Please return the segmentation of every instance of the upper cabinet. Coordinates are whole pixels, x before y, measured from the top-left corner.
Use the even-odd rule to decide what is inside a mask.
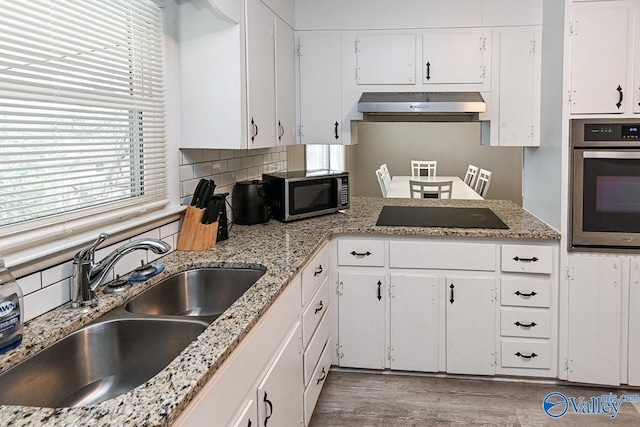
[[[422,35],[422,82],[427,85],[440,84],[468,84],[481,85],[488,79],[487,70],[487,63],[489,59],[487,52],[490,30],[435,30],[426,32]]]
[[[295,143],[295,65],[293,20],[295,3],[291,0],[245,0],[239,3],[228,0],[194,0],[187,2],[176,2],[174,20],[176,28],[180,101],[180,148],[222,148],[226,149],[261,148]]]
[[[541,27],[502,27],[493,29],[492,70],[492,92],[485,95],[490,97],[490,111],[486,114],[491,121],[483,122],[483,143],[494,146],[540,146],[541,60],[540,47]]]
[[[571,75],[570,108],[571,114],[621,114],[639,112],[638,105],[640,97],[640,80],[631,75],[634,63],[639,55],[638,48],[634,49],[635,17],[640,7],[640,2],[600,1],[596,2],[574,3],[570,28],[571,42]]]
[[[416,84],[416,34],[372,34],[370,35],[358,35],[356,42],[356,84],[361,85],[384,84],[394,85],[405,84]]]
[[[299,115],[299,133],[300,143],[307,144],[341,144],[343,140],[342,133],[343,126],[342,101],[342,40],[340,35],[301,35],[298,40],[299,94],[300,98]]]

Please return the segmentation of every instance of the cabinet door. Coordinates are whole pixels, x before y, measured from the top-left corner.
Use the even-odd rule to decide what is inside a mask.
[[[424,84],[480,84],[484,82],[486,77],[485,66],[485,55],[487,35],[484,31],[470,30],[463,31],[445,32],[436,31],[425,33],[423,39],[422,71]]]
[[[601,6],[596,8],[589,4],[575,4],[573,10],[573,30],[571,44],[571,114],[598,113],[624,113],[622,95],[631,96],[630,92],[625,92],[628,50],[627,45],[629,12],[627,8]]]
[[[385,369],[385,318],[386,292],[385,275],[379,274],[339,273],[339,284],[338,306],[339,314],[338,328],[339,340],[339,366],[344,367],[379,369]]]
[[[390,346],[391,352],[390,365],[391,369],[413,371],[434,372],[438,371],[439,291],[439,276],[417,276],[391,275],[390,326]]]
[[[491,375],[495,374],[496,318],[495,296],[496,292],[496,280],[492,278],[462,278],[448,277],[446,281],[446,319],[447,359],[446,364],[448,373],[486,375]]]
[[[257,426],[257,405],[255,399],[251,399],[245,406],[242,410],[239,416],[234,420],[232,420],[231,425],[234,427],[248,427]]]
[[[522,31],[512,30],[500,30],[498,37],[499,60],[497,73],[499,77],[498,87],[493,86],[494,90],[498,90],[498,121],[495,125],[495,129],[498,133],[499,146],[526,146],[539,145],[540,76],[541,72],[540,56],[537,51],[541,45],[537,41],[537,32],[533,30]]]
[[[300,129],[300,143],[307,144],[333,144],[342,142],[341,131],[342,112],[341,45],[341,39],[339,35],[315,36],[307,35],[299,37],[299,53]]]
[[[275,24],[276,28],[275,52],[276,56],[276,111],[277,115],[276,119],[277,145],[291,145],[296,143],[295,96],[295,41],[294,30],[281,19],[276,18]]]
[[[361,35],[357,37],[356,44],[357,69],[356,78],[356,83],[360,85],[379,84],[415,84],[416,35],[384,34],[386,35]]]
[[[275,68],[274,35],[275,15],[259,0],[247,0],[247,69],[248,123],[249,140],[248,148],[259,148],[275,146]]]
[[[640,365],[638,362],[640,359],[640,259],[634,257],[631,262],[629,301],[629,326],[628,335],[629,339],[628,348],[628,384],[632,386],[640,386]]]
[[[302,342],[301,325],[299,321],[294,330],[289,336],[258,387],[258,416],[259,426],[300,426],[303,422],[303,389]]]
[[[618,385],[620,381],[621,315],[621,283],[622,279],[621,262],[620,258],[595,256],[575,255],[569,258],[570,267],[568,329],[568,380],[572,381],[599,384]]]
[[[636,48],[635,59],[635,73],[633,87],[634,98],[633,101],[633,112],[639,114],[640,114],[640,53],[638,52],[638,48]],[[635,38],[635,46],[640,46],[640,23],[637,23],[635,30],[636,31]],[[640,12],[637,13],[640,15]]]

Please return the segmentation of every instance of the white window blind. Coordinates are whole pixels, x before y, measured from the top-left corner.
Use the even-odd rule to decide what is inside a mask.
[[[0,0],[0,237],[18,233],[22,230],[80,221],[110,212],[119,212],[162,204],[166,198],[163,17],[162,9],[151,0]]]
[[[344,145],[332,145],[310,144],[305,146],[305,152],[306,170],[312,170],[323,169],[344,170],[345,168],[344,155]]]

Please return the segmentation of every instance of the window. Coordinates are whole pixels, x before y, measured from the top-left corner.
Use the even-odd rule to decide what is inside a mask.
[[[0,113],[0,237],[15,235],[23,231],[46,227],[72,228],[73,221],[121,215],[126,209],[142,211],[163,205],[166,199],[163,19],[162,9],[152,0],[75,1],[71,0],[52,0],[34,1],[0,0]]]
[[[344,157],[344,145],[320,145],[310,144],[305,146],[305,161],[307,170],[327,169],[340,170],[345,170]]]

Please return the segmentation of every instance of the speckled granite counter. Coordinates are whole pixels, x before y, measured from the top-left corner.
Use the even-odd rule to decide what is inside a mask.
[[[5,370],[115,307],[171,274],[193,268],[207,266],[236,266],[259,265],[267,268],[266,274],[193,342],[165,369],[146,383],[123,395],[90,407],[57,409],[9,406],[0,406],[0,425],[41,426],[163,426],[171,424],[217,369],[315,251],[332,234],[382,234],[476,238],[559,240],[560,234],[512,202],[504,201],[382,199],[378,198],[354,198],[350,209],[343,213],[285,224],[273,220],[266,224],[232,227],[229,240],[220,243],[210,250],[199,252],[174,252],[160,259],[166,268],[163,273],[142,284],[137,285],[125,295],[107,295],[100,292],[98,309],[85,314],[65,306],[34,319],[25,326],[25,338],[22,346],[0,358],[0,372]],[[377,227],[375,223],[383,205],[407,206],[412,205],[431,206],[488,207],[509,226],[509,230],[439,228]]]

